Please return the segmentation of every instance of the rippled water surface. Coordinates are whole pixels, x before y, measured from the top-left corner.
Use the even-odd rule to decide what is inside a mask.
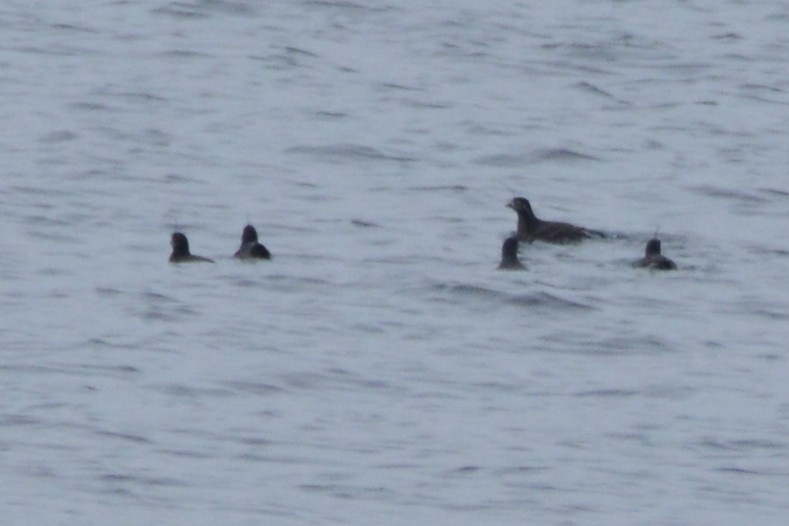
[[[0,457],[3,514],[9,524],[732,524],[782,524],[789,509],[789,388],[786,380],[789,333],[789,178],[789,8],[781,2],[460,2],[204,1],[6,2],[0,7],[0,113],[6,130],[0,134]],[[525,272],[497,271],[502,240],[515,229],[516,214],[504,206],[515,194],[529,197],[538,215],[603,230],[609,237],[573,245],[522,244]],[[656,231],[679,271],[659,274],[630,267]],[[257,264],[231,259],[247,221],[255,225],[275,259]],[[169,235],[176,229],[188,234],[193,252],[216,259],[216,265],[169,265]]]

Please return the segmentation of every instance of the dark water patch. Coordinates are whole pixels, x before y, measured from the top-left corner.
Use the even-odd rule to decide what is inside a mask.
[[[107,112],[118,113],[119,109],[115,107],[109,105],[94,101],[82,101],[78,102],[72,103],[69,105],[74,109],[79,111],[96,112]]]
[[[304,58],[293,54],[285,52],[278,52],[267,55],[250,55],[249,59],[262,63],[268,69],[278,71],[290,71],[296,68],[302,68],[306,66],[300,62],[299,58]]]
[[[99,30],[83,26],[79,26],[71,24],[63,23],[54,23],[49,26],[53,29],[60,31],[78,33],[85,33],[100,34]]]
[[[227,397],[232,396],[236,393],[224,388],[194,387],[189,385],[170,383],[151,386],[154,390],[169,395],[196,400],[204,396],[211,397]]]
[[[151,13],[158,15],[164,15],[180,19],[201,19],[208,18],[208,14],[199,10],[199,5],[182,2],[170,2],[162,7],[156,8],[151,10]]]
[[[286,53],[294,55],[301,55],[312,58],[319,58],[319,55],[317,53],[300,48],[295,47],[291,46],[285,46],[283,49]]]
[[[484,125],[476,122],[467,121],[462,123],[466,128],[468,133],[472,135],[491,136],[501,136],[505,137],[518,135],[514,131],[510,131],[503,129]],[[455,148],[460,148],[455,145],[454,144]]]
[[[489,299],[499,299],[507,296],[496,290],[480,286],[465,284],[450,284],[440,283],[435,285],[431,288],[439,292],[449,292],[453,297],[460,298]]]
[[[672,349],[657,337],[646,335],[620,335],[601,338],[601,334],[596,333],[592,334],[578,331],[565,331],[561,332],[553,332],[540,338],[544,343],[546,352],[575,354],[589,356],[630,356],[668,352]]]
[[[101,376],[105,376],[107,372],[116,372],[120,373],[124,376],[130,374],[128,371],[123,370],[122,366],[118,367],[96,367],[91,369],[83,365],[68,365],[38,365],[0,366],[0,371],[8,371],[16,373],[29,374],[37,376],[44,374],[64,375],[76,377],[84,379],[89,372],[93,372],[100,373]]]
[[[27,415],[19,414],[0,414],[0,427],[22,427],[39,426],[43,424],[42,420]]]
[[[763,193],[767,194],[769,196],[774,197],[785,198],[789,197],[789,191],[781,189],[769,188],[759,188],[758,190]]]
[[[264,276],[264,280],[268,283],[267,287],[270,287],[272,291],[287,292],[297,292],[302,293],[306,289],[312,289],[312,293],[315,293],[317,288],[322,287],[336,287],[336,283],[330,280],[316,277],[297,276],[278,274],[272,274]]]
[[[289,148],[285,150],[286,153],[316,157],[331,162],[376,161],[407,162],[406,163],[414,162],[417,160],[409,157],[386,154],[375,148],[353,144],[336,144],[325,146],[298,146]]]
[[[191,50],[175,49],[165,50],[160,52],[160,56],[167,58],[182,59],[211,58],[211,55],[204,53]]]
[[[631,103],[627,102],[600,88],[586,81],[582,81],[575,84],[575,87],[580,90],[598,96],[618,102],[616,103],[631,105]]]
[[[116,92],[109,90],[102,90],[102,94],[109,97],[116,97],[122,99],[138,102],[149,103],[154,102],[161,103],[168,102],[169,99],[160,95],[150,92],[120,91]]]
[[[190,485],[178,479],[167,477],[145,477],[141,476],[115,473],[101,475],[99,478],[103,483],[116,484],[135,484],[148,487],[187,487]]]
[[[550,471],[550,468],[546,466],[513,466],[505,468],[496,470],[498,474],[505,476],[516,475],[529,474],[542,473]]]
[[[172,308],[164,308],[160,306],[147,306],[134,312],[136,316],[148,321],[169,322],[173,322],[181,320],[187,317],[193,317],[199,314],[197,310],[184,305],[180,305]]]
[[[143,133],[138,134],[134,137],[129,137],[137,142],[151,146],[162,147],[168,147],[173,141],[173,136],[155,128],[149,128],[141,132]]]
[[[319,119],[328,120],[337,120],[344,119],[349,117],[349,113],[339,112],[322,111],[315,111],[313,115]]]
[[[448,109],[454,107],[454,103],[444,102],[426,101],[410,98],[404,98],[399,101],[404,106],[417,109]]]
[[[482,468],[480,466],[470,465],[466,465],[448,471],[445,475],[448,478],[454,478],[458,476],[464,476],[473,475],[478,473],[482,471]]]
[[[56,143],[69,142],[75,140],[79,138],[78,134],[69,130],[60,130],[58,131],[50,132],[41,137],[40,142],[47,144],[52,144]]]
[[[714,40],[732,42],[742,40],[743,37],[739,34],[734,32],[728,32],[724,33],[721,33],[713,35],[710,38]]]
[[[160,303],[167,303],[171,304],[179,302],[174,297],[163,294],[162,293],[145,291],[139,294],[140,298],[145,301]]]
[[[126,377],[140,374],[141,372],[137,367],[126,365],[106,366],[87,364],[74,365],[75,369],[81,370],[90,375],[98,375],[105,376],[108,372],[119,377]],[[120,346],[120,348],[129,349],[135,348],[135,346],[130,345]]]
[[[294,389],[305,390],[319,390],[361,391],[367,392],[376,391],[401,391],[383,380],[366,378],[346,370],[333,368],[321,373],[308,372],[292,373],[283,376],[283,382]]]
[[[253,288],[261,285],[262,281],[260,280],[256,280],[245,277],[229,276],[230,280],[233,286],[239,288],[247,289],[248,288]],[[266,265],[266,262],[246,261],[244,260],[240,261],[236,261],[234,258],[234,263],[238,263],[240,265]]]
[[[376,223],[359,219],[352,219],[350,223],[354,226],[365,228],[380,228],[380,225],[376,224]]]
[[[544,148],[518,154],[512,154],[506,153],[480,157],[474,160],[474,163],[485,166],[500,167],[515,167],[546,162],[564,162],[569,163],[593,161],[598,162],[602,160],[596,157],[566,148]]]
[[[158,453],[172,457],[181,458],[202,460],[203,459],[207,459],[216,458],[216,456],[208,453],[192,451],[181,449],[174,449],[164,448],[162,449],[158,449],[157,452]]]
[[[234,437],[232,441],[242,444],[250,446],[271,446],[276,444],[275,441],[257,436],[244,436],[242,437]]]
[[[742,475],[750,475],[754,476],[757,475],[761,476],[766,475],[780,476],[782,477],[786,475],[779,473],[771,473],[763,471],[756,470],[743,468],[739,467],[721,467],[715,469],[716,472],[725,474]]]
[[[543,149],[535,152],[535,157],[538,162],[545,161],[567,161],[571,162],[576,161],[600,161],[601,159],[590,155],[581,153],[567,148],[553,148],[549,149]]]
[[[698,185],[700,186],[689,187],[689,190],[707,196],[722,199],[738,201],[742,203],[747,203],[751,204],[768,202],[765,198],[753,194],[745,191],[738,190],[710,185]]]
[[[789,248],[778,247],[763,245],[749,245],[749,251],[759,255],[772,256],[777,256],[784,257],[789,256]]]
[[[232,391],[238,391],[245,394],[249,394],[261,396],[269,396],[283,392],[282,388],[271,384],[254,382],[230,381],[222,384]]]
[[[96,431],[95,434],[104,437],[118,439],[125,442],[129,442],[139,444],[149,444],[153,442],[143,436],[126,433],[103,431]]]
[[[378,335],[383,334],[387,331],[384,328],[377,324],[367,323],[357,323],[350,326],[353,330],[368,334],[374,334]]]
[[[769,309],[762,307],[760,308],[756,308],[751,311],[750,310],[751,314],[776,321],[784,321],[789,319],[789,315],[786,311],[782,312],[773,309]]]
[[[789,101],[771,99],[763,96],[753,95],[744,95],[742,98],[755,101],[783,106],[789,106]]]
[[[121,290],[110,287],[96,287],[95,291],[99,296],[110,297],[115,297],[124,294]]]
[[[789,444],[776,442],[774,441],[761,439],[735,440],[724,440],[709,438],[700,441],[698,444],[702,449],[709,449],[729,451],[745,451],[764,450],[768,451],[783,450],[789,449]]]
[[[615,50],[608,42],[593,43],[577,42],[555,42],[540,45],[542,49],[547,51],[558,52],[563,55],[570,57],[584,59],[580,62],[586,64],[590,61],[614,62],[617,57]]]
[[[745,90],[760,91],[766,91],[771,93],[775,93],[782,94],[786,92],[784,89],[769,85],[748,83],[744,83],[739,86],[740,88]]]
[[[8,188],[9,193],[28,195],[36,197],[46,196],[51,197],[66,197],[74,195],[72,191],[64,190],[50,186],[35,186],[13,185]],[[55,205],[47,202],[38,202],[32,205],[33,207],[43,209],[51,209],[55,208]]]
[[[378,85],[385,90],[390,91],[394,91],[425,92],[424,88],[402,85],[404,84],[392,83],[382,83]]]
[[[565,309],[591,311],[598,310],[596,307],[581,303],[578,301],[566,299],[546,292],[539,292],[535,293],[525,294],[508,297],[507,303],[530,308],[547,309]]]
[[[95,48],[81,48],[72,46],[68,46],[58,45],[60,46],[42,48],[33,46],[25,46],[11,47],[10,50],[21,53],[32,54],[38,56],[54,56],[77,57],[85,57],[96,56],[100,54]]]
[[[369,488],[357,487],[348,485],[331,483],[325,484],[301,484],[296,487],[299,489],[307,492],[322,493],[326,493],[335,498],[346,500],[356,500],[362,498],[369,498],[371,492],[379,492],[383,494],[390,491],[383,487]]]
[[[649,335],[622,335],[605,338],[592,344],[589,349],[593,352],[601,354],[642,354],[646,352],[662,352],[670,350],[663,340],[655,336]]]
[[[161,177],[154,180],[163,183],[161,184],[170,185],[180,185],[184,183],[197,183],[201,185],[202,181],[193,177],[180,174],[173,173],[169,173]],[[178,225],[183,228],[185,225]]]
[[[459,193],[468,191],[469,187],[462,185],[434,185],[432,186],[412,186],[407,188],[408,191],[415,191],[438,192],[449,191]]]
[[[642,394],[639,391],[630,389],[601,389],[599,390],[591,390],[574,393],[573,396],[580,397],[591,397],[620,398],[636,396]]]
[[[329,8],[349,11],[364,12],[379,13],[383,12],[400,11],[397,7],[386,5],[381,5],[377,3],[370,3],[364,2],[362,3],[345,0],[306,0],[302,5],[323,8]]]

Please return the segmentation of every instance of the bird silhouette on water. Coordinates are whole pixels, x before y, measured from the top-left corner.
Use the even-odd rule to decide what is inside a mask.
[[[518,215],[517,234],[520,241],[531,242],[535,240],[558,244],[575,243],[587,238],[596,237],[606,237],[600,232],[574,225],[566,222],[546,221],[536,217],[528,200],[522,197],[516,197],[506,205],[513,209]]]
[[[241,245],[237,252],[234,255],[235,258],[244,259],[271,259],[271,255],[268,249],[258,241],[258,235],[256,230],[252,225],[248,225],[243,228]]]
[[[522,264],[518,258],[518,253],[519,241],[517,236],[511,236],[504,241],[502,245],[502,257],[498,268],[502,270],[524,270],[526,267]]]
[[[647,268],[657,270],[673,270],[677,269],[676,264],[669,258],[661,254],[661,241],[657,238],[653,238],[646,243],[645,256],[634,263],[634,266],[642,268]]]
[[[211,259],[200,256],[190,254],[189,244],[187,236],[180,232],[174,232],[171,237],[171,242],[172,252],[168,261],[172,263],[195,262],[202,262],[215,263]]]

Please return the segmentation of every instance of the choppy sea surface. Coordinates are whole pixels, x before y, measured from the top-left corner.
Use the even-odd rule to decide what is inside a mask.
[[[789,177],[789,5],[780,1],[456,1],[177,1],[34,2],[9,0],[0,5],[0,475],[0,506],[5,524],[283,524],[562,524],[784,524],[789,510]],[[565,247],[537,242],[520,247],[527,272],[496,271],[502,241],[515,227],[515,214],[504,206],[516,194],[530,199],[538,215],[606,231],[610,237]],[[679,270],[660,274],[631,267],[656,231]],[[231,258],[249,221],[275,256],[271,262],[245,263]],[[176,229],[188,234],[193,252],[217,259],[216,265],[170,265],[169,235]]]

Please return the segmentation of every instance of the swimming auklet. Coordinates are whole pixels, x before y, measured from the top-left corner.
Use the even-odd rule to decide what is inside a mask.
[[[661,254],[661,243],[659,239],[653,238],[647,243],[644,257],[634,263],[634,266],[644,268],[659,270],[673,270],[677,268],[676,264],[670,259]]]
[[[517,233],[519,240],[531,242],[537,240],[560,244],[578,242],[593,235],[604,237],[602,233],[583,228],[567,223],[561,222],[545,221],[536,217],[528,200],[522,197],[516,197],[506,205],[516,211],[518,215]]]
[[[517,236],[511,236],[504,241],[502,247],[502,258],[498,268],[502,270],[522,270],[526,267],[518,260],[518,250],[519,242]]]
[[[171,263],[194,262],[207,262],[214,263],[214,260],[203,257],[190,254],[188,239],[183,233],[178,232],[174,232],[171,237],[171,245],[173,250],[170,256],[169,260]]]
[[[260,244],[258,241],[258,236],[255,228],[251,225],[248,225],[243,229],[241,246],[234,255],[235,258],[244,259],[251,258],[266,259],[270,259],[271,255],[264,245]]]

